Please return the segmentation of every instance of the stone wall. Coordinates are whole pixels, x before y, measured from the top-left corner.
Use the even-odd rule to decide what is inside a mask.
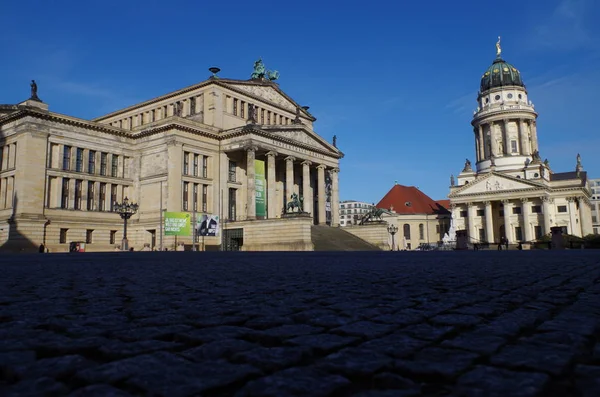
[[[227,228],[242,227],[244,230],[244,238],[242,250],[247,251],[313,251],[313,245],[311,239],[311,232],[312,218],[308,217],[307,218],[279,219],[256,221],[249,221],[232,223],[228,224]]]
[[[343,228],[344,230],[374,245],[383,250],[391,250],[391,243],[390,236],[387,230],[387,223],[374,223],[376,224],[356,225]]]

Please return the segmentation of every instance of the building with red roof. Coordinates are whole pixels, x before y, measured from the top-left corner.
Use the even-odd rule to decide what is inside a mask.
[[[398,227],[397,241],[400,249],[413,249],[422,244],[435,244],[441,241],[450,226],[449,200],[442,200],[436,201],[431,198],[414,186],[407,186],[395,184],[381,200],[376,204],[377,208],[388,210],[391,213],[385,216],[385,220]]]

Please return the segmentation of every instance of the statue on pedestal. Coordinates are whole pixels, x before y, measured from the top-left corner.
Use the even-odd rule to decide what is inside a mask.
[[[337,147],[337,137],[335,134],[333,137],[333,146],[336,147]]]
[[[36,83],[35,80],[31,80],[31,85],[30,83],[31,90],[31,94],[30,99],[32,100],[41,101],[37,94],[38,88]]]
[[[294,209],[297,208],[299,213],[300,213],[304,212],[303,207],[303,197],[295,193],[292,193],[291,197],[291,200],[287,202],[286,207],[284,211],[286,213],[294,212]]]

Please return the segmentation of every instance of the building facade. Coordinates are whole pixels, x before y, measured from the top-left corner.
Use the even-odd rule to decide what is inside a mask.
[[[404,186],[396,183],[385,196],[377,203],[376,207],[387,211],[382,217],[387,223],[395,225],[398,229],[393,245],[396,250],[409,250],[414,249],[424,244],[437,244],[441,242],[444,234],[449,231],[451,215],[447,207],[447,200],[435,201],[414,186]]]
[[[566,233],[582,237],[592,232],[591,191],[579,154],[572,172],[555,173],[546,158],[543,162],[540,156],[536,120],[538,116],[530,99],[520,73],[516,68],[502,59],[500,45],[498,41],[496,58],[481,78],[480,88],[477,98],[478,105],[472,121],[474,135],[476,164],[474,169],[468,158],[456,181],[452,176],[449,197],[456,229],[466,230],[471,242],[498,242],[504,236],[511,244],[520,241],[532,241],[550,233],[551,226],[561,226]]]
[[[354,225],[358,225],[363,216],[370,211],[374,204],[352,200],[346,200],[340,202],[339,206],[340,210],[339,221],[339,225],[342,227],[350,226]]]
[[[600,234],[600,179],[590,179],[589,183],[591,188],[592,197],[591,201],[592,209],[592,220],[593,234]]]
[[[85,120],[52,112],[37,96],[37,87],[32,88],[32,98],[16,105],[0,105],[0,249],[15,251],[31,250],[43,243],[53,251],[65,251],[69,241],[86,241],[91,250],[108,250],[120,243],[124,224],[113,210],[115,202],[122,202],[125,197],[139,204],[139,210],[130,221],[128,231],[130,245],[138,249],[145,244],[155,248],[163,238],[162,211],[219,214],[223,229],[237,229],[237,249],[243,239],[248,249],[310,249],[305,243],[298,243],[287,230],[282,215],[293,192],[303,198],[304,211],[310,214],[310,223],[339,225],[339,198],[338,182],[339,160],[344,154],[314,131],[315,118],[281,90],[271,75],[266,74],[261,61],[257,61],[252,79],[244,80],[219,78],[215,74],[205,81],[91,120]],[[265,213],[257,215],[256,196],[257,190],[256,165],[264,166]],[[217,237],[207,237],[206,245],[220,245],[226,232]],[[173,237],[164,237],[165,247],[173,243]],[[179,240],[191,244],[191,236]]]

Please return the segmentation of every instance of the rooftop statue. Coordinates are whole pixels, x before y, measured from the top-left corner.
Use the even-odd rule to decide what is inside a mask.
[[[260,57],[254,64],[254,69],[250,79],[264,79],[266,78],[271,81],[277,80],[279,77],[279,72],[275,70],[271,71],[266,69],[263,62]]]
[[[577,160],[577,166],[581,166],[581,157],[579,153],[578,153],[576,158]]]
[[[502,50],[501,47],[501,38],[502,37],[498,36],[498,42],[496,43],[496,47],[497,57],[500,57],[501,55]]]
[[[31,95],[30,99],[40,101],[40,100],[37,94],[38,88],[36,83],[35,80],[31,80],[31,85],[30,83],[31,91]]]

